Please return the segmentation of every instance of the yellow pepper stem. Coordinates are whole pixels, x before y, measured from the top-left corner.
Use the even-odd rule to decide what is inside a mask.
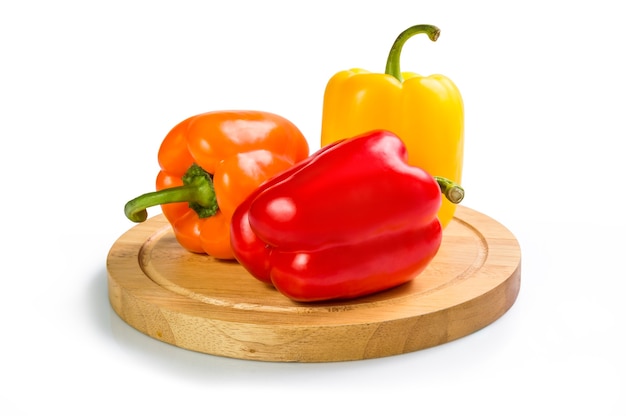
[[[397,38],[393,44],[389,53],[386,65],[385,73],[391,75],[402,82],[403,80],[400,68],[400,57],[402,49],[407,40],[417,34],[424,33],[428,35],[429,39],[433,42],[437,40],[440,34],[440,29],[433,25],[421,24],[410,27],[402,32]]]

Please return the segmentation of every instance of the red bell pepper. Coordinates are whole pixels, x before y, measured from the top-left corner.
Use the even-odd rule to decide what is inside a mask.
[[[410,281],[425,269],[439,249],[442,238],[442,228],[437,217],[442,192],[455,204],[463,198],[463,188],[443,178],[435,178],[420,168],[407,165],[407,150],[402,141],[390,131],[378,130],[331,144],[261,185],[236,209],[231,221],[231,245],[236,259],[257,279],[272,285],[291,300],[304,302],[354,298],[388,289]]]

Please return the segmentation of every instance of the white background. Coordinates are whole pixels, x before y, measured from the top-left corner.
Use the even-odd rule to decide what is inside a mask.
[[[624,158],[626,91],[624,54],[626,31],[619,2],[597,1],[317,1],[26,1],[3,1],[0,7],[0,157],[2,241],[0,392],[0,413],[8,415],[69,414],[214,414],[218,412],[276,414],[449,414],[567,414],[624,415],[626,383],[624,281]],[[204,111],[236,108],[273,111],[292,120],[306,134],[313,150],[318,149],[323,88],[335,71],[356,67],[382,72],[390,45],[401,30],[418,23],[436,24],[443,31],[436,44],[421,35],[405,44],[402,69],[423,74],[442,73],[454,80],[463,94],[466,110],[465,205],[493,217],[514,232],[523,250],[522,289],[512,309],[495,323],[458,341],[410,354],[367,361],[321,364],[284,364],[242,361],[186,351],[146,337],[122,322],[108,305],[105,260],[113,241],[133,225],[122,215],[124,202],[152,188],[157,169],[156,152],[163,137],[179,120]]]

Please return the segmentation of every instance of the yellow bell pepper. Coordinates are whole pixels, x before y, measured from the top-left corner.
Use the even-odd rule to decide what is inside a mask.
[[[433,25],[416,25],[402,32],[395,41],[388,56],[385,73],[372,73],[362,69],[353,69],[339,72],[330,79],[325,89],[322,118],[321,141],[322,146],[372,130],[383,129],[393,132],[403,140],[409,152],[409,164],[420,167],[432,175],[446,178],[460,184],[462,174],[464,135],[464,111],[462,98],[458,89],[452,81],[443,75],[420,76],[414,73],[400,71],[400,55],[403,46],[408,39],[419,33],[426,33],[433,42],[437,40],[440,30]],[[456,205],[444,198],[438,216],[443,228],[447,225],[454,215]]]

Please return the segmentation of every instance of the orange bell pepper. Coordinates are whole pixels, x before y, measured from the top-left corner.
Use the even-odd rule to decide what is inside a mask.
[[[171,225],[177,240],[186,249],[195,253],[205,253],[220,259],[234,259],[230,243],[230,220],[237,206],[263,182],[307,157],[309,153],[308,143],[300,131],[293,123],[275,114],[257,111],[223,111],[205,113],[188,118],[175,126],[163,140],[158,153],[158,159],[161,169],[156,178],[156,191],[142,195],[128,202],[125,207],[125,215],[134,222],[146,221],[148,207],[160,205],[164,215]]]

